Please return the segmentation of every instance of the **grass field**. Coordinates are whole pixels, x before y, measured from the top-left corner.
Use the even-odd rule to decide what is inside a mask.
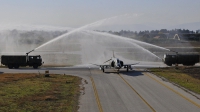
[[[77,77],[73,76],[61,75],[57,75],[51,74],[50,77],[44,77],[44,75],[40,74],[0,74],[0,111],[5,112],[5,111],[14,112],[18,111],[22,112],[26,112],[31,111],[29,112],[38,111],[43,112],[56,111],[73,112],[78,110],[78,100],[80,93],[80,88],[79,86],[81,82],[81,79]]]
[[[200,94],[200,68],[198,67],[177,67],[179,68],[173,67],[169,67],[171,68],[153,68],[149,70],[154,74],[158,76],[164,77],[165,78],[171,82],[173,82],[183,87],[196,93]]]

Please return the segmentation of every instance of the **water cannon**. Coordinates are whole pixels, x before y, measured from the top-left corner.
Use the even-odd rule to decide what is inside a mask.
[[[28,55],[28,54],[34,51],[34,49],[26,53],[27,57]]]
[[[28,62],[29,61],[28,54],[34,51],[34,49],[26,53],[26,61]]]

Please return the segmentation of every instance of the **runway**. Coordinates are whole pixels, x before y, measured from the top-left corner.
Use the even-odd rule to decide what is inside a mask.
[[[179,111],[184,112],[200,112],[200,100],[196,97],[190,94],[168,82],[164,81],[163,80],[148,72],[144,69],[135,68],[133,71],[127,72],[123,70],[118,74],[112,70],[106,70],[106,73],[102,73],[99,69],[94,68],[88,69],[90,68],[43,68],[36,70],[27,68],[21,69],[14,69],[0,68],[0,72],[5,73],[44,73],[45,70],[49,70],[50,74],[52,73],[74,75],[83,78],[81,86],[85,88],[81,93],[80,100],[80,105],[79,112],[152,112],[156,112],[154,111],[161,112],[175,112]]]

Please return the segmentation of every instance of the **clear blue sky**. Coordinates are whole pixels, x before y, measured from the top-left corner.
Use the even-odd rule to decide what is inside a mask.
[[[51,25],[58,26],[75,27],[79,27],[83,25],[91,23],[102,19],[125,14],[143,14],[142,22],[146,23],[151,22],[157,22],[160,18],[161,20],[171,22],[171,24],[178,24],[196,22],[200,22],[200,0],[0,0],[0,24],[22,24]]]

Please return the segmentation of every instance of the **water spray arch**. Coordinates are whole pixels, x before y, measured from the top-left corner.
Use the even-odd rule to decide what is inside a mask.
[[[97,32],[91,30],[87,30],[87,29],[91,29],[93,27],[101,25],[105,22],[109,20],[115,19],[118,17],[116,16],[114,17],[113,17],[101,20],[84,26],[73,30],[69,32],[51,40],[32,50],[30,52],[34,51],[44,53],[44,52],[48,52],[46,56],[44,56],[46,59],[49,58],[53,64],[57,63],[61,63],[64,65],[68,65],[66,64],[73,65],[90,63],[92,62],[97,63],[101,63],[112,55],[108,56],[109,52],[113,50],[115,51],[117,55],[121,58],[128,59],[129,62],[134,61],[149,61],[140,59],[142,57],[150,57],[150,61],[160,60],[160,57],[157,56],[144,47],[144,46],[148,46],[160,49],[169,51],[169,49],[165,49],[165,48],[150,44],[136,40],[123,37],[110,34],[107,33]],[[121,53],[123,52],[128,52],[126,53]],[[156,58],[157,59],[152,59],[152,58]],[[63,60],[67,60],[68,61],[63,61]],[[46,61],[49,62],[49,60]],[[51,54],[52,56],[49,55]]]

